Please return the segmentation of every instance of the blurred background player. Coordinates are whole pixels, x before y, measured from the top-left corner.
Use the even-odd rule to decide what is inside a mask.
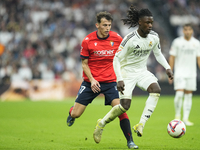
[[[160,42],[158,34],[152,31],[153,21],[153,17],[151,12],[147,9],[141,9],[139,12],[135,7],[131,6],[129,10],[128,9],[127,19],[122,19],[124,23],[130,25],[130,27],[134,27],[138,25],[138,29],[129,33],[123,40],[119,47],[118,51],[115,55],[113,63],[115,72],[117,77],[117,88],[120,93],[120,104],[112,108],[102,120],[98,122],[96,128],[94,132],[94,138],[100,138],[102,133],[102,128],[108,123],[115,119],[119,115],[125,112],[130,108],[132,96],[133,89],[137,86],[143,90],[148,91],[149,95],[144,109],[141,117],[139,123],[133,127],[138,136],[142,136],[144,127],[146,122],[152,114],[157,104],[160,94],[161,90],[156,77],[152,73],[148,71],[146,66],[148,58],[152,50],[155,56],[157,61],[164,67],[169,78],[173,80],[173,74],[171,69],[165,58],[161,53]]]
[[[200,67],[200,44],[198,40],[192,36],[193,34],[193,30],[191,25],[186,23],[183,27],[183,33],[184,35],[177,38],[172,42],[172,44],[169,54],[170,52],[169,63],[170,64],[172,71],[174,68],[174,90],[176,90],[175,99],[174,97],[175,115],[175,119],[181,119],[181,116],[182,100],[184,96],[183,109],[183,119],[184,123],[188,126],[191,126],[195,123],[193,123],[188,120],[192,105],[192,95],[193,91],[196,91],[197,73],[196,65],[198,61],[198,63],[199,69]],[[168,82],[172,83],[172,80]]]
[[[106,12],[99,12],[96,17],[97,21],[96,25],[97,31],[95,31],[86,36],[82,42],[80,55],[82,60],[83,76],[84,80],[81,85],[74,105],[70,108],[69,115],[67,119],[67,125],[72,126],[76,118],[80,117],[89,103],[90,103],[102,92],[105,96],[105,105],[110,105],[113,107],[120,103],[119,98],[118,92],[116,88],[116,76],[114,72],[113,65],[113,58],[122,40],[121,36],[115,32],[110,31],[113,19],[110,13]],[[124,113],[119,116],[121,128],[127,140],[127,144],[128,148],[139,148],[134,144],[133,140],[130,125],[129,119],[126,113]],[[99,144],[100,138],[94,141]]]

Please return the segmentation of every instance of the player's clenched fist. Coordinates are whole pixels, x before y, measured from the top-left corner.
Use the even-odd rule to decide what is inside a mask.
[[[173,73],[171,69],[167,69],[166,71],[166,75],[167,74],[169,79],[173,80]]]
[[[117,89],[120,93],[121,91],[121,94],[125,94],[123,93],[125,85],[123,81],[118,81],[117,85]]]

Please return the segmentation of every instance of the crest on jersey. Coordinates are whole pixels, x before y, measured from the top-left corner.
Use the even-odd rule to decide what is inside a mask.
[[[152,41],[150,41],[149,45],[151,48],[152,45]]]
[[[97,43],[95,41],[94,45],[97,46]]]
[[[110,45],[113,46],[114,44],[114,42],[112,41],[110,41]]]

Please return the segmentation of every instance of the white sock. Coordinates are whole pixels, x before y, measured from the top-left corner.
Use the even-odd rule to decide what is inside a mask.
[[[184,98],[183,109],[183,120],[188,120],[190,112],[192,105],[192,93],[188,93],[190,94],[185,94]]]
[[[176,91],[176,94],[174,100],[175,114],[175,118],[176,118],[180,119],[181,117],[181,112],[182,104],[182,100],[184,93],[183,91]]]
[[[146,122],[148,119],[149,119],[153,112],[157,104],[160,94],[156,93],[150,93],[148,98],[146,102],[145,108],[144,109],[139,123],[143,123],[144,127]]]
[[[100,126],[103,127],[108,123],[110,122],[120,115],[127,111],[127,110],[122,107],[121,104],[117,104],[119,105],[114,106],[104,117],[99,123]]]

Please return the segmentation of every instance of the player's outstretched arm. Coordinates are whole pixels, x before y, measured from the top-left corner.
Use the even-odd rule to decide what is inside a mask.
[[[118,56],[115,55],[113,61],[113,66],[117,79],[117,81],[119,81],[123,80],[123,78],[121,74],[120,60],[119,60]]]
[[[161,51],[157,53],[154,53],[155,56],[157,61],[166,69],[166,74],[167,74],[169,79],[173,80],[173,73],[170,66],[161,52]]]
[[[154,53],[155,56],[157,61],[167,70],[168,69],[172,70],[171,69],[171,68],[165,58],[161,52],[157,53]]]

